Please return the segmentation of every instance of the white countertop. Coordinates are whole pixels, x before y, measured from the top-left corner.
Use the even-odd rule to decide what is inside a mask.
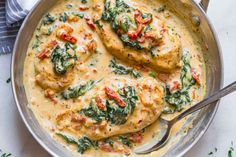
[[[6,81],[10,75],[10,63],[11,55],[0,55],[0,69],[1,67],[0,76],[0,148],[3,152],[12,153],[12,157],[50,157],[50,155],[35,141],[26,128],[19,115],[12,96],[11,85],[6,83]],[[205,135],[200,140],[184,157],[207,157],[209,152],[216,147],[219,150],[211,156],[220,157],[227,157],[227,152],[233,140],[236,144],[236,120],[233,118],[236,118],[236,93],[234,93],[222,100],[217,114],[213,122]],[[222,48],[224,61],[225,85],[226,85],[236,80],[236,7],[236,0],[212,0],[209,7],[208,14],[218,34]]]

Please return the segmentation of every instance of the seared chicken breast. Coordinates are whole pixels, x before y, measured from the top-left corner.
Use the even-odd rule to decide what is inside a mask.
[[[58,115],[57,120],[58,128],[64,132],[68,132],[73,134],[77,136],[85,135],[94,140],[104,139],[116,135],[125,134],[139,131],[151,124],[159,117],[162,112],[163,108],[163,98],[164,94],[163,89],[160,84],[154,79],[150,77],[146,77],[138,80],[137,82],[133,80],[134,81],[127,80],[124,78],[112,78],[104,80],[96,85],[96,87],[85,95],[85,99],[90,101],[86,108],[78,109],[77,108],[71,109]],[[86,103],[82,101],[81,103]]]
[[[143,11],[131,7],[124,2],[120,2],[119,0],[106,0],[104,3],[104,0],[92,0],[97,4],[104,7],[99,11],[94,8],[93,15],[94,19],[100,22],[101,26],[97,31],[101,39],[109,52],[118,58],[149,66],[150,67],[159,72],[171,73],[177,68],[178,68],[181,57],[181,45],[180,40],[176,33],[172,29],[167,27],[164,22],[157,17]]]

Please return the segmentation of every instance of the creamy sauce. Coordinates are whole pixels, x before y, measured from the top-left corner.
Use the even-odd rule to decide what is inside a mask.
[[[190,74],[186,73],[186,77],[190,78],[194,82],[187,90],[190,101],[182,107],[185,109],[191,105],[202,100],[205,94],[205,65],[198,38],[192,29],[191,25],[178,16],[172,8],[165,1],[159,0],[154,1],[150,0],[143,0],[142,2],[137,0],[124,1],[130,6],[143,12],[151,13],[153,17],[160,19],[165,25],[165,29],[170,30],[174,32],[175,40],[179,41],[179,48],[172,50],[180,53],[173,65],[165,67],[166,63],[161,65],[154,63],[146,64],[147,54],[135,55],[141,51],[129,47],[123,46],[118,37],[114,40],[119,42],[125,51],[117,51],[108,46],[102,35],[101,30],[111,26],[106,21],[102,21],[104,28],[94,23],[104,10],[104,5],[103,1],[95,0],[89,0],[82,3],[80,0],[60,0],[45,16],[39,24],[30,43],[24,65],[24,84],[30,105],[29,105],[42,127],[56,140],[68,148],[76,156],[122,156],[126,154],[133,156],[143,156],[134,154],[131,150],[135,147],[143,144],[158,136],[161,127],[157,119],[163,110],[174,113],[162,114],[162,118],[171,119],[179,114],[176,108],[166,102],[166,87],[169,87],[172,94],[184,88],[181,78],[183,75],[183,67],[190,65]],[[116,93],[120,98],[115,98],[109,95],[107,90],[104,94],[104,88],[108,87],[115,91],[123,90],[128,86],[133,86],[136,92],[137,98],[133,97],[136,106],[133,111],[128,111],[126,122],[119,122],[123,124],[114,124],[112,117],[108,120],[97,121],[82,112],[83,109],[88,109],[92,101],[95,101],[99,110],[108,112],[105,108],[105,100],[111,100],[122,109],[122,104],[128,101],[122,102],[124,100],[121,94]],[[66,142],[58,133],[79,139],[85,135],[93,141],[99,141],[97,145],[98,149],[90,148],[82,154],[77,152],[77,146]],[[186,120],[186,118],[175,125],[172,131],[171,139],[165,147],[155,152],[144,156],[161,156],[174,144],[178,142],[178,138],[175,136],[183,126]],[[95,81],[90,90],[83,91],[74,95],[70,93],[72,88],[80,85],[85,85],[91,80]],[[130,139],[133,147],[126,146],[119,138],[122,134]],[[128,52],[133,53],[135,58],[131,60],[121,56],[120,52]],[[163,50],[156,57],[163,54],[167,54],[166,50],[171,48],[171,41],[169,41],[163,46]],[[120,75],[119,72],[114,72],[117,64],[126,68],[125,74]],[[59,52],[62,52],[69,57],[61,59],[57,57]],[[109,137],[114,142],[110,145],[103,140]],[[183,61],[187,50],[190,57]],[[106,32],[108,36],[115,32]],[[62,64],[53,64],[60,60]],[[112,60],[116,62],[111,66]],[[186,130],[192,126],[186,126]],[[66,46],[65,43],[71,43]],[[145,87],[149,87],[148,91]],[[156,69],[154,65],[158,66]]]

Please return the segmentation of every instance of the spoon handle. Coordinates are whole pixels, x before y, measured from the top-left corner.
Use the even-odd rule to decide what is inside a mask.
[[[192,113],[197,111],[209,105],[212,105],[212,103],[229,94],[235,91],[236,91],[236,81],[226,87],[218,91],[212,95],[200,102],[194,105],[176,117],[172,120],[171,119],[171,124],[173,124],[178,121]]]

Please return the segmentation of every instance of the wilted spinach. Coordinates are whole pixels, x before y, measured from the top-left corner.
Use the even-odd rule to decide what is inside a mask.
[[[138,97],[135,88],[131,86],[127,86],[129,87],[125,87],[118,90],[118,92],[123,101],[125,101],[126,105],[125,107],[121,107],[118,105],[117,105],[115,101],[111,100],[107,100],[106,103],[106,110],[101,111],[97,106],[95,101],[92,99],[88,108],[84,109],[82,109],[79,113],[91,118],[92,119],[99,123],[100,122],[103,120],[105,120],[111,122],[111,124],[117,125],[121,125],[125,123],[126,123],[127,119],[129,114],[132,114],[136,106],[136,101],[137,103]]]
[[[116,59],[112,59],[110,62],[109,67],[113,68],[112,69],[112,72],[116,73],[114,74],[123,75],[130,75],[134,77],[135,78],[140,78],[141,76],[141,74],[137,71],[132,68],[124,67],[126,66],[117,63]]]
[[[61,75],[65,74],[69,68],[74,66],[76,58],[76,57],[73,56],[69,54],[66,50],[67,49],[62,48],[59,46],[57,46],[53,51],[51,56],[51,60],[53,63],[55,73]]]
[[[91,80],[86,83],[87,84],[81,85],[76,85],[78,86],[68,88],[67,90],[62,93],[63,98],[66,99],[76,98],[83,95],[88,91],[92,89],[100,80],[99,81],[95,81]]]
[[[71,15],[79,17],[79,18],[83,18],[84,16],[84,14],[79,12],[63,12],[65,13],[61,13],[59,16],[59,21],[63,22],[67,22],[68,19]]]
[[[185,52],[185,53],[182,58],[184,64],[181,70],[181,75],[180,77],[182,85],[182,88],[173,93],[171,93],[169,87],[166,88],[166,95],[165,99],[170,105],[174,106],[175,110],[176,111],[180,111],[183,109],[183,105],[187,105],[186,104],[191,102],[191,99],[189,95],[189,90],[196,82],[193,78],[191,72],[190,57],[191,57],[189,52]],[[166,107],[166,113],[171,113],[174,111],[171,109],[167,109]]]
[[[91,141],[88,137],[84,136],[81,138],[77,140],[73,138],[68,136],[61,133],[57,133],[55,134],[63,138],[66,142],[70,144],[74,144],[77,145],[78,151],[79,153],[83,154],[84,152],[92,147],[94,147],[94,145],[93,141]]]
[[[119,139],[122,143],[122,144],[127,146],[131,148],[133,146],[131,140],[126,136],[120,136],[118,137]]]
[[[54,17],[49,13],[45,15],[43,19],[43,24],[45,25],[49,25],[56,21],[56,18]]]
[[[132,25],[132,28],[138,28],[138,26],[136,23],[132,13],[137,9],[131,7],[128,5],[122,0],[115,0],[115,2],[111,2],[110,0],[106,0],[105,3],[105,8],[101,19],[110,23],[111,27],[117,34],[120,38],[126,47],[127,46],[133,47],[139,50],[144,49],[144,48],[137,39],[133,39],[128,36],[127,34],[131,27]],[[150,18],[152,19],[152,14],[146,14],[141,12],[142,16],[143,19]],[[144,30],[148,27],[150,27],[150,25],[146,25],[144,29]],[[148,51],[150,50],[148,47]]]

